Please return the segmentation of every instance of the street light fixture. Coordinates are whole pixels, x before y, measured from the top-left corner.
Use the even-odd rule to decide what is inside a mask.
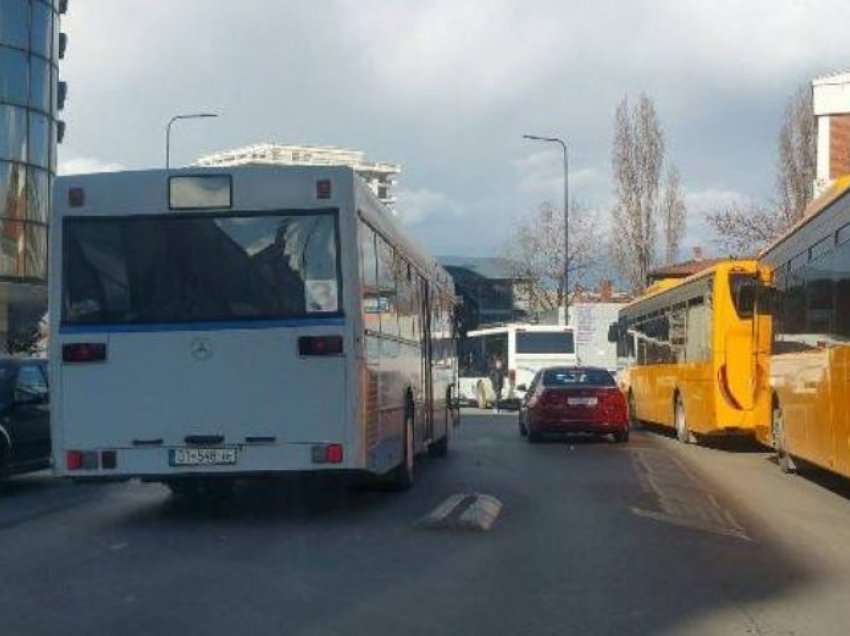
[[[557,143],[562,147],[564,159],[564,256],[565,260],[564,265],[564,324],[569,324],[569,313],[568,278],[569,218],[569,201],[568,178],[569,169],[568,162],[568,152],[566,143],[562,139],[555,137],[547,137],[534,135],[524,134],[523,138],[528,140],[552,143]]]
[[[215,113],[196,113],[194,114],[182,114],[172,117],[169,121],[166,128],[166,169],[170,169],[170,143],[171,127],[177,120],[207,118],[214,118],[220,116]]]

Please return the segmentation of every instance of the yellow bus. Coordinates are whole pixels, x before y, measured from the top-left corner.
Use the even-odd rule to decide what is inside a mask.
[[[769,293],[758,292],[759,304],[770,305],[773,313],[773,337],[770,361],[770,381],[772,389],[772,413],[770,434],[767,440],[776,449],[780,465],[786,472],[794,469],[794,458],[801,459],[850,478],[850,177],[844,177],[810,207],[810,214],[760,254],[760,263],[770,271],[773,286]]]
[[[699,437],[717,435],[766,435],[770,422],[770,395],[768,381],[768,356],[770,340],[770,316],[756,311],[755,295],[764,273],[756,260],[723,260],[685,279],[660,281],[648,289],[647,293],[621,310],[609,337],[618,341],[618,357],[625,358],[621,386],[627,395],[632,421],[646,421],[675,429],[678,439],[686,443],[698,442]]]

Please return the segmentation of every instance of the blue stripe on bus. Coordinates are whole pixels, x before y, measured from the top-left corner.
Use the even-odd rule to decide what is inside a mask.
[[[341,326],[345,324],[344,318],[307,318],[272,320],[170,323],[128,324],[102,324],[66,325],[60,326],[59,334],[114,333],[186,331],[214,331],[248,329],[265,329],[285,327],[334,326]]]

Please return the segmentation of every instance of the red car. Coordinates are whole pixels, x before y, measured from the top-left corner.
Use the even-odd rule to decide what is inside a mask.
[[[616,442],[628,442],[630,427],[626,402],[612,375],[606,369],[591,367],[553,367],[540,370],[534,377],[519,410],[519,431],[532,443],[538,441],[544,433],[560,433],[611,434]]]

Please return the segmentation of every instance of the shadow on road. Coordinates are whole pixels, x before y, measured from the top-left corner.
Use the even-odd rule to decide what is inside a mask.
[[[804,479],[843,498],[850,500],[850,479],[829,471],[818,466],[799,460],[795,460],[797,469],[794,473],[787,475],[788,479]],[[770,455],[764,459],[775,466],[777,471],[779,470],[778,461],[775,455]]]
[[[0,477],[0,498],[4,498],[38,494],[55,488],[62,483],[59,480],[55,479],[49,471],[40,471],[40,472],[24,475],[18,475],[6,477]]]

